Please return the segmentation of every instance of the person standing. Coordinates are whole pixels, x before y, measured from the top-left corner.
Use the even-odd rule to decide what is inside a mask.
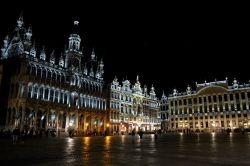
[[[12,135],[13,139],[13,144],[16,144],[18,140],[18,138],[20,134],[20,130],[17,128],[16,127],[13,131],[13,137]]]
[[[155,140],[157,140],[158,136],[157,130],[155,130],[154,135]]]
[[[143,133],[144,132],[140,129],[138,133],[140,137],[140,139],[142,139]]]

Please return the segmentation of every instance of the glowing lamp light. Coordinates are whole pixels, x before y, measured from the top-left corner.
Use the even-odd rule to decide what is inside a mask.
[[[109,127],[109,123],[107,123],[107,127]]]
[[[45,116],[43,115],[41,118],[41,120],[43,120]]]
[[[89,124],[87,122],[86,124],[87,128]]]
[[[75,121],[71,120],[70,121],[69,126],[73,126],[73,122]]]

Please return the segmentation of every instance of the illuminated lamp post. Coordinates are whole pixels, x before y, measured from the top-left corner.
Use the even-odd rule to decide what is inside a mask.
[[[109,123],[107,123],[106,127],[107,125],[106,134],[107,135],[109,135]]]
[[[90,124],[86,123],[86,136],[88,133],[88,125]]]

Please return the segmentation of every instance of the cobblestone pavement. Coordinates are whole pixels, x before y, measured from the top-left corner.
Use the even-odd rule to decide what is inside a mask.
[[[26,139],[24,143],[19,142],[16,144],[12,144],[10,140],[0,140],[0,165],[53,165],[57,166],[76,165],[157,165],[228,165],[250,165],[250,135],[230,134],[231,135],[217,134],[194,134],[192,135],[169,134],[158,136],[157,140],[154,139],[154,135],[144,135],[141,140],[138,135],[134,136],[128,135],[110,136],[104,137],[98,136],[94,137],[54,138],[38,138]]]

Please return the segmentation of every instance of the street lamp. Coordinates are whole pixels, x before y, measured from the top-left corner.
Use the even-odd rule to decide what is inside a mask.
[[[109,123],[107,123],[106,127],[107,125],[106,134],[107,135],[109,135]]]

